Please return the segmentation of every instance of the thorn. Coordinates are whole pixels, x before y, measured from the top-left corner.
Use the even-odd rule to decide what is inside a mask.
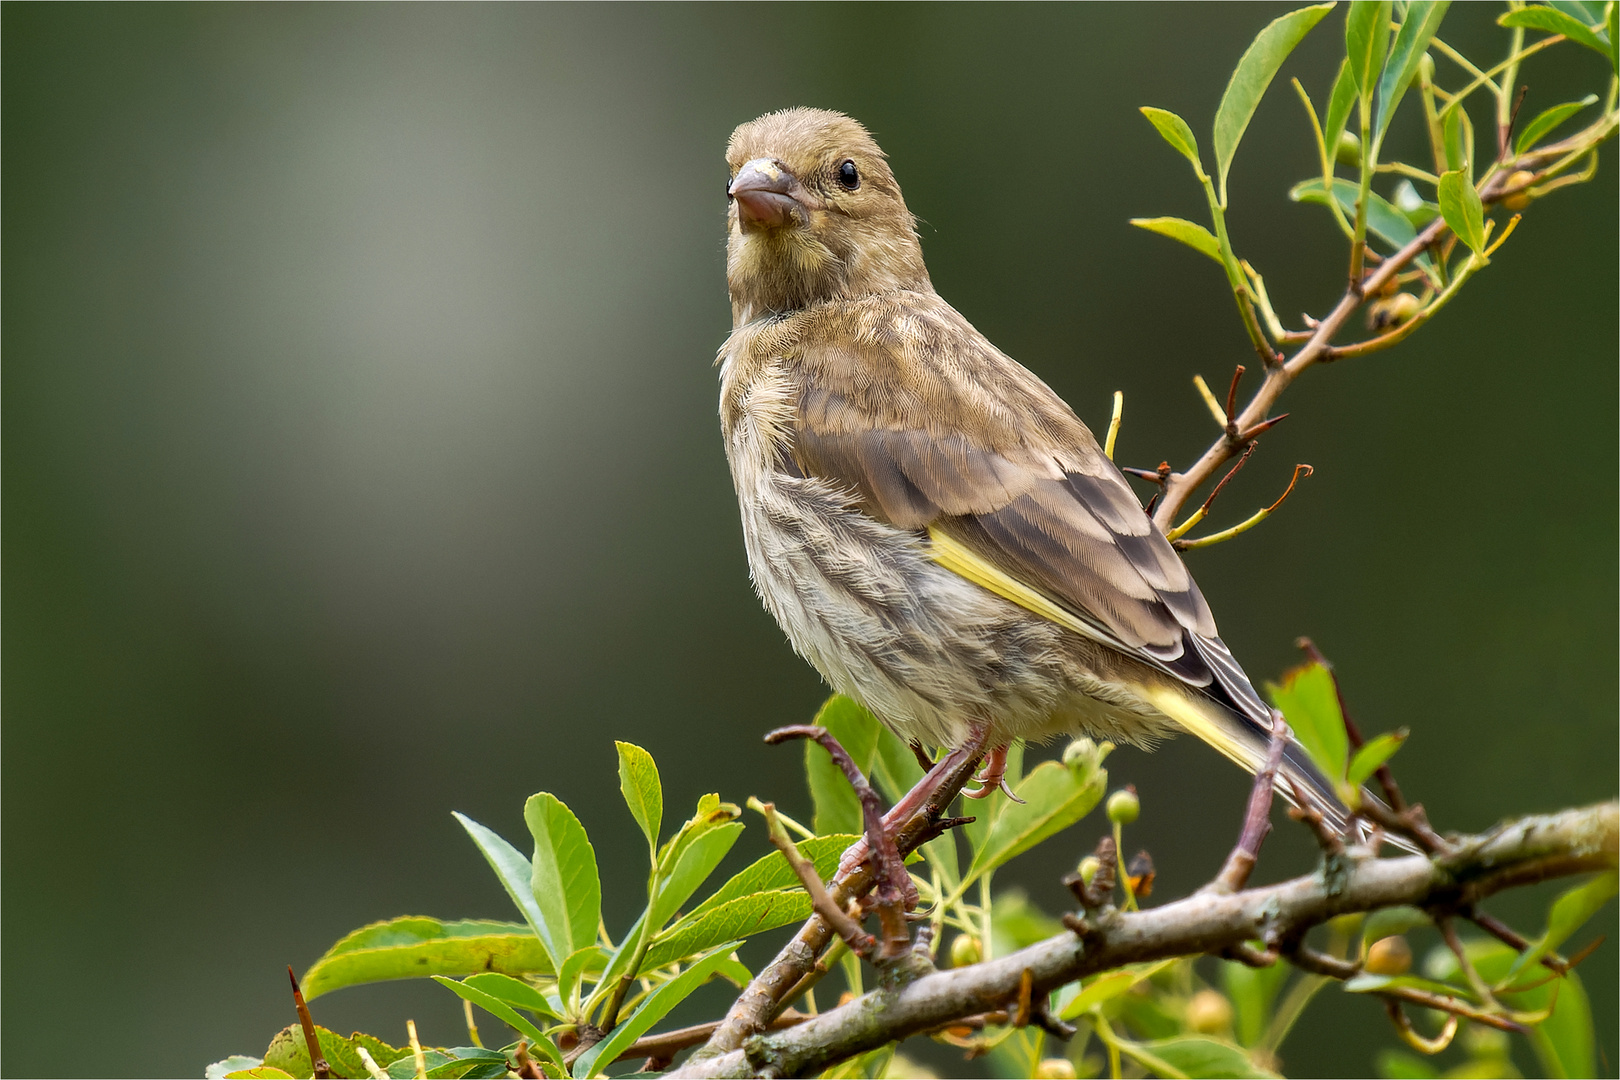
[[[1162,484],[1162,479],[1157,471],[1130,467],[1121,466],[1120,471],[1140,479],[1157,484]]]
[[[313,1021],[292,968],[288,965],[287,970],[293,993],[295,1006],[312,1065],[313,1075],[317,1080],[328,1080],[331,1076],[330,1066],[322,1053]]]
[[[1239,383],[1246,370],[1244,365],[1238,364],[1235,368],[1226,399],[1225,416],[1231,418],[1235,416],[1235,401]],[[1277,358],[1281,360],[1281,354],[1277,353]]]
[[[1291,414],[1285,413],[1259,422],[1237,436],[1237,442],[1249,442],[1256,438],[1281,422]]]
[[[1297,465],[1286,489],[1273,504],[1266,508],[1266,514],[1274,513],[1291,494],[1300,479],[1313,475],[1314,469],[1310,465],[1301,463]],[[1283,414],[1278,420],[1283,419],[1288,414]]]

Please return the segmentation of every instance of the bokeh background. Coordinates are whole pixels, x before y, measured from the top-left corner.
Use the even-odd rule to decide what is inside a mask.
[[[1126,225],[1128,216],[1205,213],[1191,174],[1134,110],[1144,103],[1178,110],[1204,133],[1236,57],[1278,6],[71,6],[6,4],[3,23],[4,1072],[11,1075],[192,1075],[229,1052],[257,1053],[292,1016],[282,966],[304,967],[350,928],[400,913],[511,918],[505,897],[449,813],[456,809],[520,838],[522,798],[546,788],[573,805],[596,837],[610,925],[622,929],[639,903],[638,838],[616,792],[613,737],[654,751],[675,811],[709,789],[808,810],[796,751],[763,747],[760,732],[809,717],[825,691],[752,597],[715,416],[714,352],[730,326],[723,276],[723,144],[733,126],[771,108],[810,103],[849,111],[875,130],[920,217],[935,285],[994,341],[1045,378],[1096,427],[1125,390],[1124,462],[1189,462],[1214,433],[1189,381],[1251,360],[1219,273],[1198,255]],[[1223,521],[1270,501],[1297,460],[1318,470],[1277,518],[1240,541],[1189,557],[1230,644],[1257,679],[1282,672],[1307,633],[1335,660],[1364,727],[1414,729],[1398,773],[1443,827],[1479,829],[1500,816],[1613,797],[1617,786],[1616,169],[1612,144],[1595,183],[1537,204],[1495,261],[1429,329],[1395,351],[1313,372],[1284,401],[1291,414],[1224,499]],[[1342,285],[1343,247],[1324,212],[1284,197],[1316,164],[1290,74],[1323,101],[1341,46],[1338,13],[1307,38],[1259,110],[1232,175],[1232,231],[1287,319],[1328,306]],[[1235,831],[1247,781],[1216,755],[1185,739],[1153,755],[1120,750],[1109,768],[1144,794],[1136,840],[1156,853],[1163,896],[1186,892],[1214,869]],[[1355,1075],[1393,1038],[1377,1006],[1327,992],[1283,1051],[1291,1075]],[[407,1014],[437,1043],[459,1039],[459,1004],[438,988],[408,983],[343,991],[315,1004],[321,1022],[401,1038]],[[1526,115],[1605,85],[1601,58],[1569,46],[1528,65]],[[1056,910],[1059,876],[1095,839],[1095,820],[1023,859],[1005,876]],[[1613,945],[1585,965],[1607,1070],[1616,1066]],[[1443,30],[1457,47],[1495,55],[1494,8],[1458,5]],[[1260,870],[1272,878],[1309,866],[1310,843],[1285,825]],[[1536,930],[1542,897],[1497,904]],[[764,850],[753,827],[733,859]]]

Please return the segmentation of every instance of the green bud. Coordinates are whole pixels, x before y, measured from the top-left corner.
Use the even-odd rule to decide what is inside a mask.
[[[1434,77],[1435,65],[1431,54],[1425,52],[1419,60],[1419,77],[1422,83],[1432,85]]]
[[[1062,762],[1064,766],[1072,770],[1084,763],[1094,762],[1097,756],[1097,747],[1093,740],[1083,737],[1071,742],[1065,749],[1062,756]]]
[[[1348,130],[1340,132],[1338,143],[1335,152],[1336,159],[1339,163],[1352,168],[1359,167],[1361,162],[1361,147],[1359,138]]]
[[[1106,804],[1106,813],[1111,822],[1122,825],[1134,823],[1138,818],[1140,811],[1140,800],[1134,791],[1127,789],[1121,789],[1110,795]]]
[[[1078,866],[1077,871],[1084,883],[1089,886],[1094,879],[1101,866],[1100,860],[1094,855],[1088,855],[1081,860]]]
[[[960,968],[979,963],[982,959],[982,949],[979,941],[970,935],[958,934],[952,942],[950,950],[950,960],[952,968]]]

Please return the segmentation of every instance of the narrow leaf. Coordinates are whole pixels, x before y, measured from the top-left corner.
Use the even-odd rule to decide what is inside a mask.
[[[557,982],[557,992],[560,1000],[567,1001],[585,976],[593,974],[600,975],[607,964],[608,950],[599,944],[575,951],[565,960],[558,975]]]
[[[652,756],[644,749],[628,742],[615,742],[618,750],[620,785],[624,800],[648,841],[650,852],[656,853],[662,823],[663,801],[660,777]]]
[[[743,831],[744,825],[738,821],[731,821],[702,831],[691,843],[684,845],[675,863],[666,874],[661,874],[657,898],[653,906],[652,927],[656,933],[681,908],[730,850]]]
[[[1334,3],[1325,3],[1299,9],[1279,17],[1261,30],[1239,61],[1224,92],[1214,121],[1213,143],[1217,172],[1220,204],[1225,207],[1227,200],[1227,178],[1230,166],[1242,137],[1260,101],[1282,63],[1302,39],[1333,7]]]
[[[1378,85],[1376,117],[1374,125],[1374,142],[1381,142],[1397,107],[1417,72],[1422,57],[1438,29],[1449,5],[1449,0],[1411,0]]]
[[[1442,216],[1458,238],[1476,253],[1481,253],[1485,243],[1482,205],[1477,192],[1463,171],[1448,171],[1441,176],[1438,186],[1438,199]]]
[[[1344,776],[1348,759],[1348,740],[1332,674],[1321,664],[1311,662],[1285,672],[1281,683],[1268,683],[1266,689],[1274,705],[1282,711],[1289,725],[1316,765],[1328,778],[1336,780]]]
[[[738,942],[732,942],[721,946],[695,962],[685,972],[655,988],[631,1015],[616,1026],[608,1036],[594,1045],[575,1061],[572,1074],[576,1078],[592,1077],[601,1071],[595,1066],[600,1060],[604,1068],[677,1005],[711,977],[724,963]]]
[[[486,972],[469,976],[461,983],[513,1006],[525,1009],[560,1021],[560,1016],[543,994],[535,987],[519,979],[500,973]]]
[[[1362,928],[1363,944],[1368,945],[1385,937],[1405,933],[1419,926],[1429,925],[1432,921],[1428,915],[1419,909],[1407,906],[1399,906],[1377,910],[1368,916]]]
[[[684,918],[655,939],[649,949],[637,974],[642,974],[701,953],[720,942],[735,940],[809,918],[811,911],[809,896],[801,889],[782,889],[742,896]]]
[[[438,974],[461,975],[484,971],[551,974],[555,969],[552,959],[530,927],[524,924],[478,920],[446,922],[426,917],[404,917],[370,925],[341,939],[303,974],[301,985],[306,1001],[347,986]]]
[[[1209,257],[1219,265],[1224,266],[1217,238],[1201,225],[1176,217],[1159,217],[1155,218],[1130,218],[1130,224],[1178,241]]]
[[[1356,99],[1356,86],[1354,76],[1347,61],[1342,61],[1335,81],[1332,88],[1324,124],[1324,138],[1330,161],[1335,160],[1340,139],[1348,120],[1351,108]]]
[[[1176,962],[1171,960],[1130,966],[1098,975],[1084,984],[1079,992],[1062,1007],[1060,1018],[1067,1021],[1074,1020],[1104,1003],[1129,991],[1131,987]]]
[[[1355,752],[1348,767],[1347,780],[1351,787],[1359,787],[1401,748],[1410,733],[1408,729],[1402,728],[1396,732],[1383,734],[1367,742]]]
[[[460,997],[474,1004],[502,1020],[530,1041],[533,1047],[559,1067],[563,1067],[563,1056],[553,1042],[531,1021],[519,1013],[504,1001],[474,986],[440,976],[434,976],[435,980]]]
[[[564,957],[595,942],[600,918],[600,886],[595,855],[583,825],[567,806],[550,793],[541,792],[525,802],[524,816],[535,844],[531,890],[542,916],[542,937],[554,957]]]
[[[1288,975],[1287,967],[1280,964],[1265,968],[1251,968],[1235,961],[1228,961],[1221,964],[1224,987],[1234,1007],[1234,1029],[1239,1041],[1245,1045],[1253,1045],[1261,1039],[1272,1015],[1272,1007],[1276,997]]]
[[[713,908],[742,896],[797,887],[800,882],[782,852],[774,851],[736,874],[685,917],[685,922]],[[803,856],[812,862],[823,881],[830,879],[836,869],[842,852],[861,838],[856,834],[834,834],[801,841],[796,845]]]
[[[1498,24],[1508,28],[1519,27],[1543,31],[1552,34],[1561,34],[1570,40],[1598,52],[1613,64],[1614,59],[1605,30],[1594,28],[1564,12],[1549,7],[1531,6],[1506,13],[1498,18]]]
[[[1136,1044],[1140,1052],[1137,1059],[1146,1064],[1148,1055],[1170,1068],[1176,1075],[1205,1078],[1270,1078],[1278,1074],[1258,1064],[1241,1048],[1228,1041],[1208,1036],[1193,1035]]]
[[[492,830],[457,812],[452,815],[461,823],[487,860],[516,906],[544,945],[551,959],[551,970],[556,971],[556,966],[569,950],[564,950],[560,955],[552,950],[542,930],[543,918],[535,901],[532,880],[532,863],[515,848]]]
[[[862,817],[859,802],[843,773],[832,761],[830,756],[819,744],[807,740],[805,746],[805,766],[814,808],[812,827],[817,834],[863,832]],[[825,702],[813,722],[827,729],[849,753],[857,768],[870,778],[877,751],[880,724],[865,708],[846,696],[835,694]]]
[[[1016,793],[1023,803],[1011,802],[999,813],[963,882],[971,882],[987,871],[994,869],[1043,840],[1080,820],[1099,802],[1106,788],[1107,772],[1082,762],[1073,769],[1049,760],[1036,767],[1017,787]]]
[[[1472,994],[1464,988],[1415,975],[1390,976],[1365,973],[1352,977],[1343,984],[1343,989],[1350,993],[1374,993],[1392,989],[1413,989],[1474,1001]]]
[[[1555,900],[1549,911],[1547,928],[1543,935],[1518,957],[1503,982],[1505,986],[1545,956],[1556,951],[1613,897],[1617,890],[1617,875],[1611,871],[1597,876],[1590,881],[1566,891]]]
[[[1397,250],[1404,247],[1416,238],[1417,232],[1408,216],[1375,192],[1370,191],[1367,206],[1367,225],[1370,232]],[[1295,201],[1326,205],[1328,201],[1319,178],[1298,183],[1288,194]],[[1358,188],[1354,182],[1341,178],[1335,178],[1333,195],[1347,217],[1353,217]],[[1420,254],[1416,261],[1425,266],[1429,265],[1427,254]]]
[[[1187,123],[1175,113],[1152,107],[1143,106],[1140,110],[1165,140],[1191,163],[1200,181],[1208,179],[1202,168],[1196,139]]]
[[[1540,1061],[1539,1075],[1551,1077],[1597,1077],[1596,1046],[1590,1004],[1578,973],[1573,973],[1525,991],[1499,994],[1499,1000],[1516,1012],[1535,1014],[1551,1011],[1551,1015],[1531,1027],[1530,1040]],[[1467,952],[1476,969],[1485,981],[1492,984],[1505,984],[1507,973],[1520,956],[1515,950],[1493,941],[1475,941],[1468,945]],[[1442,954],[1449,976],[1456,971],[1456,961],[1448,953]]]
[[[1357,91],[1363,99],[1370,100],[1383,69],[1388,46],[1391,21],[1391,0],[1352,0],[1346,20],[1346,56]]]
[[[1555,129],[1578,112],[1599,100],[1596,94],[1590,94],[1578,101],[1561,104],[1550,108],[1537,115],[1521,132],[1516,143],[1516,152],[1522,154],[1534,146],[1538,140]]]
[[[1472,165],[1474,154],[1474,134],[1471,120],[1463,108],[1459,106],[1446,111],[1443,123],[1443,142],[1449,170],[1464,172],[1472,180]]]

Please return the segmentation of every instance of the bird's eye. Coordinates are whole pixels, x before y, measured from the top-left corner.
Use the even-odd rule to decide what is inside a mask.
[[[838,179],[842,187],[852,192],[858,188],[860,180],[856,166],[852,160],[845,160],[839,168]]]

